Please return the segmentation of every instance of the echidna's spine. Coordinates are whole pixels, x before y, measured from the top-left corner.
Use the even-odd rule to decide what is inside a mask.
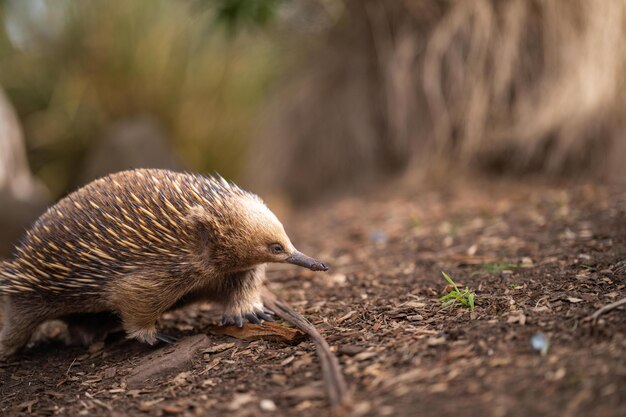
[[[8,274],[6,271],[7,270],[7,266],[5,261],[0,260],[0,295],[5,294],[8,292],[9,285]]]
[[[0,295],[10,294],[16,292],[14,287],[10,278],[12,276],[9,267],[8,261],[0,260]]]

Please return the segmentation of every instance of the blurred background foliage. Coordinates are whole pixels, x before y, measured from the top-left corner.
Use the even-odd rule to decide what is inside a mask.
[[[0,15],[4,31],[0,31],[0,82],[16,109],[24,131],[31,168],[57,197],[75,187],[91,150],[107,137],[107,132],[119,122],[139,118],[151,120],[164,134],[167,144],[184,168],[200,171],[216,170],[229,177],[236,177],[241,171],[252,121],[283,61],[271,32],[260,29],[271,23],[277,2],[252,0],[190,1],[176,0],[90,1],[48,0],[5,0],[0,5]]]

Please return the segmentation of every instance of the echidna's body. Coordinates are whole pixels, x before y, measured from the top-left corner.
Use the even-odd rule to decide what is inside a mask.
[[[252,321],[267,317],[262,311],[259,292],[265,262],[289,262],[324,271],[324,265],[299,253],[293,248],[280,223],[259,198],[221,179],[161,170],[134,170],[120,173],[95,181],[65,198],[42,215],[18,246],[13,258],[0,264],[0,295],[4,295],[4,321],[0,335],[0,357],[12,354],[27,342],[33,329],[44,320],[74,313],[113,311],[119,315],[128,335],[153,344],[158,337],[154,323],[161,313],[188,298],[218,301],[225,304],[225,321],[241,324],[244,317]]]

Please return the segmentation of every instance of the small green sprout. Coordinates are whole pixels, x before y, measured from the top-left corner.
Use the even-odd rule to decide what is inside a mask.
[[[492,274],[497,274],[501,273],[506,270],[511,270],[519,268],[519,265],[514,263],[487,262],[481,265],[481,272]]]
[[[422,223],[420,219],[417,217],[411,217],[410,222],[412,228],[417,229],[421,228],[422,227]]]
[[[451,285],[453,289],[447,294],[440,298],[444,308],[457,303],[457,301],[461,305],[468,308],[472,311],[474,310],[475,302],[475,293],[470,291],[467,287],[461,291],[457,286],[453,280],[444,272],[442,273],[447,282]]]
[[[492,275],[496,274],[500,274],[504,271],[511,271],[520,267],[519,264],[515,264],[504,262],[486,262],[480,265],[480,270],[472,272],[472,276],[477,275],[489,274]]]

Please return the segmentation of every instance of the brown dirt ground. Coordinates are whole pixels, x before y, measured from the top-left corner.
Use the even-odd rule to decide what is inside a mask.
[[[400,187],[366,196],[339,199],[299,213],[288,229],[301,249],[329,262],[333,268],[327,275],[283,267],[268,273],[271,289],[313,322],[336,351],[353,394],[355,416],[455,416],[625,416],[626,412],[626,325],[624,306],[602,316],[596,326],[584,319],[599,307],[626,296],[626,201],[624,189],[589,185],[565,188],[536,184],[488,182],[414,190]],[[66,347],[56,338],[40,341],[13,361],[0,367],[0,415],[70,415],[292,415],[315,416],[329,414],[314,346],[308,340],[295,345],[265,340],[250,342],[209,334],[209,347],[147,380],[137,389],[124,382],[139,369],[150,369],[152,357],[174,351],[143,346],[118,334],[88,348]],[[164,316],[161,326],[165,332],[198,343],[186,336],[205,333],[217,322],[220,313],[206,304]],[[459,307],[442,308],[439,299],[446,287],[441,270],[477,293],[474,313]],[[544,357],[530,347],[530,338],[540,330],[550,339],[550,349]]]

